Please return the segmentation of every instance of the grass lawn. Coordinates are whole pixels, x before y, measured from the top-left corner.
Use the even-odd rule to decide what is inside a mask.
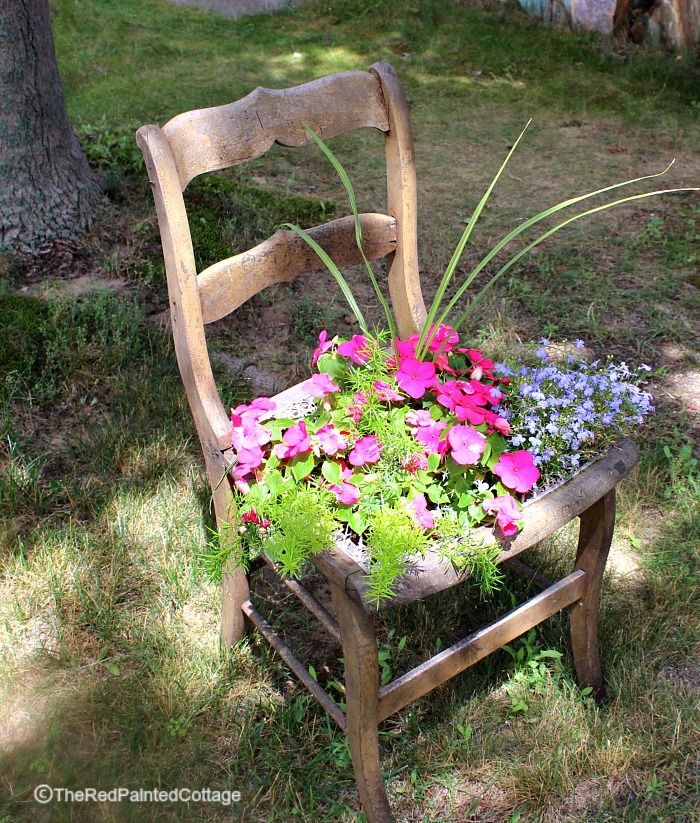
[[[431,295],[467,218],[526,120],[535,120],[482,219],[463,269],[521,219],[567,196],[661,169],[677,158],[662,186],[700,185],[700,68],[697,57],[615,47],[597,36],[557,33],[496,2],[321,0],[279,13],[233,20],[155,0],[51,0],[56,41],[70,114],[89,156],[105,180],[109,201],[93,230],[77,248],[58,247],[36,262],[0,258],[0,821],[353,821],[361,819],[346,741],[255,632],[229,653],[218,644],[219,591],[200,570],[213,523],[201,460],[167,330],[167,301],[153,204],[132,131],[140,124],[239,98],[257,86],[286,87],[332,72],[391,61],[405,86],[412,114],[418,167],[420,252],[425,294]],[[390,798],[399,821],[692,821],[698,817],[700,654],[698,607],[700,528],[700,199],[671,196],[642,202],[574,226],[531,255],[493,291],[469,337],[497,357],[522,340],[583,337],[596,356],[650,363],[657,415],[639,435],[641,464],[620,490],[617,531],[602,597],[601,636],[609,699],[599,707],[575,687],[566,619],[560,616],[491,658],[382,725],[383,759]],[[293,151],[277,147],[265,158],[187,190],[200,265],[259,242],[285,219],[311,225],[347,212],[341,186],[313,148]],[[321,276],[266,291],[212,331],[223,397],[235,405],[251,391],[241,371],[256,361],[281,388],[304,375],[318,328],[350,332],[348,313],[334,284]],[[488,602],[466,586],[434,602],[400,610],[382,625],[382,667],[387,676],[407,668],[521,598],[522,583],[510,579]],[[238,790],[242,799],[229,808],[220,804],[34,803],[34,786]],[[341,653],[274,585],[262,583],[259,608],[280,614],[303,659],[340,701]],[[331,142],[356,184],[362,211],[384,209],[381,137],[362,133]],[[575,535],[566,529],[533,552],[545,573],[557,574],[569,564]],[[350,273],[371,319],[381,316],[357,273]]]

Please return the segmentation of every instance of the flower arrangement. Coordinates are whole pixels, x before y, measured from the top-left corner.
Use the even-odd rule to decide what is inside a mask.
[[[345,278],[322,248],[298,226],[287,226],[313,247],[334,277],[357,319],[360,332],[349,339],[330,337],[324,329],[312,358],[313,375],[299,387],[306,399],[302,409],[278,408],[271,398],[259,398],[232,410],[233,481],[239,498],[239,563],[262,551],[287,575],[296,576],[307,558],[341,540],[358,552],[368,573],[369,596],[376,601],[390,597],[410,558],[432,546],[463,570],[468,568],[486,590],[498,584],[499,543],[471,539],[480,524],[493,524],[496,534],[512,538],[521,526],[523,500],[573,473],[579,466],[601,454],[618,436],[634,429],[652,408],[651,397],[638,387],[644,370],[633,373],[623,364],[588,362],[569,353],[561,364],[554,361],[550,342],[542,339],[536,366],[519,362],[497,365],[460,338],[460,329],[482,295],[530,249],[576,219],[629,201],[664,193],[660,190],[631,195],[570,216],[513,254],[463,310],[460,305],[469,286],[490,261],[524,231],[552,215],[583,200],[657,175],[620,183],[564,201],[526,220],[500,240],[455,290],[445,309],[442,305],[467,242],[492,191],[524,133],[519,136],[469,220],[440,283],[421,332],[400,340],[389,305],[362,250],[361,228],[355,195],[346,173],[323,140],[307,129],[340,176],[355,217],[356,241],[386,320],[387,330],[370,331]]]

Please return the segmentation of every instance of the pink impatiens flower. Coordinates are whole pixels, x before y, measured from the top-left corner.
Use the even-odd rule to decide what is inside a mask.
[[[313,374],[310,379],[304,382],[303,387],[304,391],[312,397],[323,397],[332,392],[336,392],[340,391],[340,387],[336,385],[328,374],[323,373]]]
[[[308,435],[305,422],[303,420],[289,427],[282,437],[283,443],[274,446],[273,452],[279,459],[291,459],[300,454],[311,451],[311,441]]]
[[[420,399],[425,394],[426,390],[434,384],[436,374],[435,365],[430,361],[422,362],[413,358],[406,358],[401,360],[400,366],[396,374],[396,380],[400,388],[411,397],[415,399]]]
[[[431,424],[418,426],[413,432],[414,437],[424,446],[427,453],[445,454],[449,446],[447,439],[440,439],[440,435],[442,431],[446,426],[446,422],[439,420],[433,421],[431,417]]]
[[[354,335],[350,340],[342,343],[338,347],[338,353],[343,356],[349,358],[354,364],[361,365],[366,363],[369,358],[369,347],[370,343],[364,335]]]
[[[319,334],[319,344],[313,354],[311,364],[313,368],[315,366],[320,356],[332,348],[332,340],[328,340],[327,334],[327,330],[322,330]]]
[[[427,458],[424,454],[414,453],[402,459],[400,464],[403,469],[414,475],[421,469],[426,469],[428,465]]]
[[[452,450],[451,455],[455,462],[461,465],[473,465],[477,463],[485,451],[486,443],[486,437],[481,433],[467,426],[455,425],[450,429],[447,439]]]
[[[424,529],[431,529],[435,526],[433,513],[427,509],[427,502],[423,494],[417,493],[409,500],[403,499],[401,502],[413,518],[417,525]]]
[[[403,399],[402,395],[395,390],[387,383],[384,381],[378,380],[371,384],[379,399],[384,402],[398,402]]]
[[[258,514],[254,508],[251,508],[248,512],[244,512],[241,517],[241,524],[252,523],[264,529],[269,528],[271,524],[270,520]]]
[[[530,491],[540,477],[539,469],[534,464],[534,458],[531,452],[523,450],[518,452],[502,454],[493,468],[493,472],[499,477],[504,486],[519,493],[525,493]]]
[[[517,521],[523,517],[515,499],[509,495],[503,495],[495,498],[484,500],[482,504],[484,511],[496,514],[496,521],[505,537],[516,535],[518,529]]]
[[[320,447],[324,453],[331,456],[347,447],[347,442],[343,435],[334,427],[331,422],[318,429],[316,433]]]
[[[335,495],[337,501],[342,504],[352,506],[359,500],[360,494],[359,488],[354,484],[349,481],[354,472],[346,466],[342,461],[340,461],[341,471],[341,483],[328,486],[329,490]]]
[[[374,435],[370,435],[361,438],[356,442],[354,448],[348,455],[348,460],[352,466],[361,466],[367,463],[375,463],[379,461],[382,445]]]

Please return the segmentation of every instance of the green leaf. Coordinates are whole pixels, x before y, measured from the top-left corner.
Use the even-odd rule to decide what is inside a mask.
[[[282,490],[285,484],[284,478],[279,470],[275,469],[265,477],[265,483],[273,496],[277,496]]]
[[[441,462],[439,454],[433,453],[428,456],[427,463],[429,472],[436,472],[440,466],[440,462]]]
[[[331,485],[339,485],[342,481],[342,468],[338,462],[325,460],[323,464],[321,470],[323,476]]]
[[[345,377],[347,372],[347,361],[336,354],[324,353],[318,359],[317,364],[317,368],[319,372],[327,374],[334,379],[342,381]]]
[[[443,496],[442,491],[439,485],[434,484],[427,487],[427,495],[430,501],[435,504],[439,504]]]
[[[112,661],[108,661],[103,664],[107,670],[111,675],[116,676],[120,675],[121,671],[119,665]]]
[[[367,528],[367,524],[361,514],[357,511],[352,511],[347,520],[348,525],[360,536]]]
[[[292,473],[296,481],[299,482],[309,475],[313,469],[315,464],[315,458],[312,452],[305,456],[300,455],[295,458],[290,465]]]

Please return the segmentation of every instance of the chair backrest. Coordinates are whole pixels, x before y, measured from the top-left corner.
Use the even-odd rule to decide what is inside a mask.
[[[203,326],[223,317],[269,284],[292,280],[302,273],[323,268],[315,253],[293,232],[280,231],[252,250],[227,258],[197,273],[183,191],[194,176],[221,169],[261,156],[275,143],[296,147],[312,142],[302,124],[307,124],[324,139],[360,127],[371,127],[384,132],[387,170],[387,214],[362,214],[364,249],[368,259],[389,258],[389,289],[400,335],[409,335],[422,325],[425,314],[418,273],[416,229],[416,184],[413,145],[406,103],[396,74],[387,63],[377,63],[368,70],[338,73],[284,91],[258,88],[243,99],[227,105],[187,112],[172,118],[162,129],[152,124],[139,128],[136,139],[143,153],[154,195],[166,268],[175,349],[186,392],[205,453],[212,456],[230,447],[230,422],[215,386]],[[340,266],[362,262],[356,246],[353,217],[344,217],[308,231]]]

